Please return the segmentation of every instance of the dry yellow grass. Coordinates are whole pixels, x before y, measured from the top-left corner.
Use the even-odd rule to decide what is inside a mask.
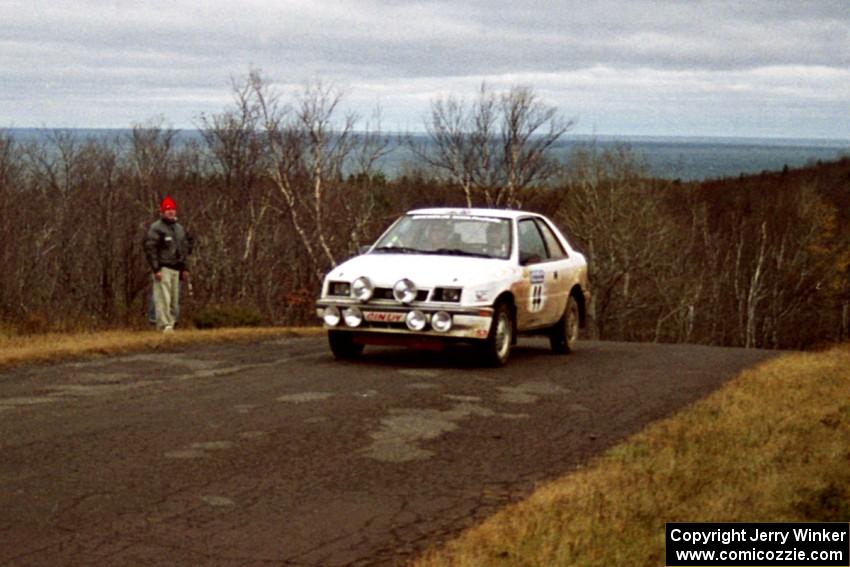
[[[30,363],[59,361],[96,355],[108,355],[145,350],[156,350],[197,343],[250,341],[286,336],[317,336],[322,332],[321,328],[315,327],[268,327],[264,328],[240,328],[205,330],[183,330],[167,335],[152,331],[115,331],[68,334],[50,334],[27,336],[0,335],[0,369],[16,365]]]
[[[415,564],[419,567],[452,566],[664,565],[664,522],[680,521],[743,522],[776,521],[850,521],[850,345],[818,353],[788,354],[746,371],[711,396],[674,417],[655,423],[587,466],[538,491],[522,503],[506,509],[438,550],[431,550]]]

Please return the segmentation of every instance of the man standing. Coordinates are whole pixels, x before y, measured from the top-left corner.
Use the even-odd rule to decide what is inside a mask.
[[[193,238],[177,220],[176,202],[170,197],[166,196],[160,204],[161,218],[151,225],[144,240],[144,248],[147,260],[153,272],[153,287],[157,329],[167,333],[172,332],[176,323],[179,302],[180,280],[188,281],[187,261],[193,246]]]

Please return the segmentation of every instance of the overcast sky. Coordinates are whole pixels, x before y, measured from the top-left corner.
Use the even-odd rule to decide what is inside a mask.
[[[126,127],[161,116],[175,128],[194,128],[201,113],[219,113],[231,103],[230,81],[256,68],[282,92],[294,92],[307,82],[319,80],[345,89],[344,105],[365,117],[380,106],[383,130],[420,130],[431,101],[440,96],[472,97],[483,80],[498,91],[517,84],[530,85],[542,100],[577,120],[576,134],[850,138],[850,0],[611,1],[455,0],[440,1],[370,0],[84,1],[0,0],[0,127]]]

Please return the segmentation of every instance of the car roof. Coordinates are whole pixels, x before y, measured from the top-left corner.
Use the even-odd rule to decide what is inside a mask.
[[[539,216],[538,214],[524,211],[490,208],[424,208],[407,211],[407,215],[418,214],[450,215],[465,216],[480,216],[513,219],[529,215]]]

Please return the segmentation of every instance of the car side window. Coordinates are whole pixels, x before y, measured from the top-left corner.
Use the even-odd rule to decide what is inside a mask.
[[[547,223],[537,218],[538,229],[539,227],[544,239],[551,259],[562,259],[568,257],[568,255],[561,243]]]
[[[546,260],[548,256],[544,241],[536,224],[533,219],[526,219],[519,222],[518,226],[519,248],[519,258],[520,264],[528,264]]]

